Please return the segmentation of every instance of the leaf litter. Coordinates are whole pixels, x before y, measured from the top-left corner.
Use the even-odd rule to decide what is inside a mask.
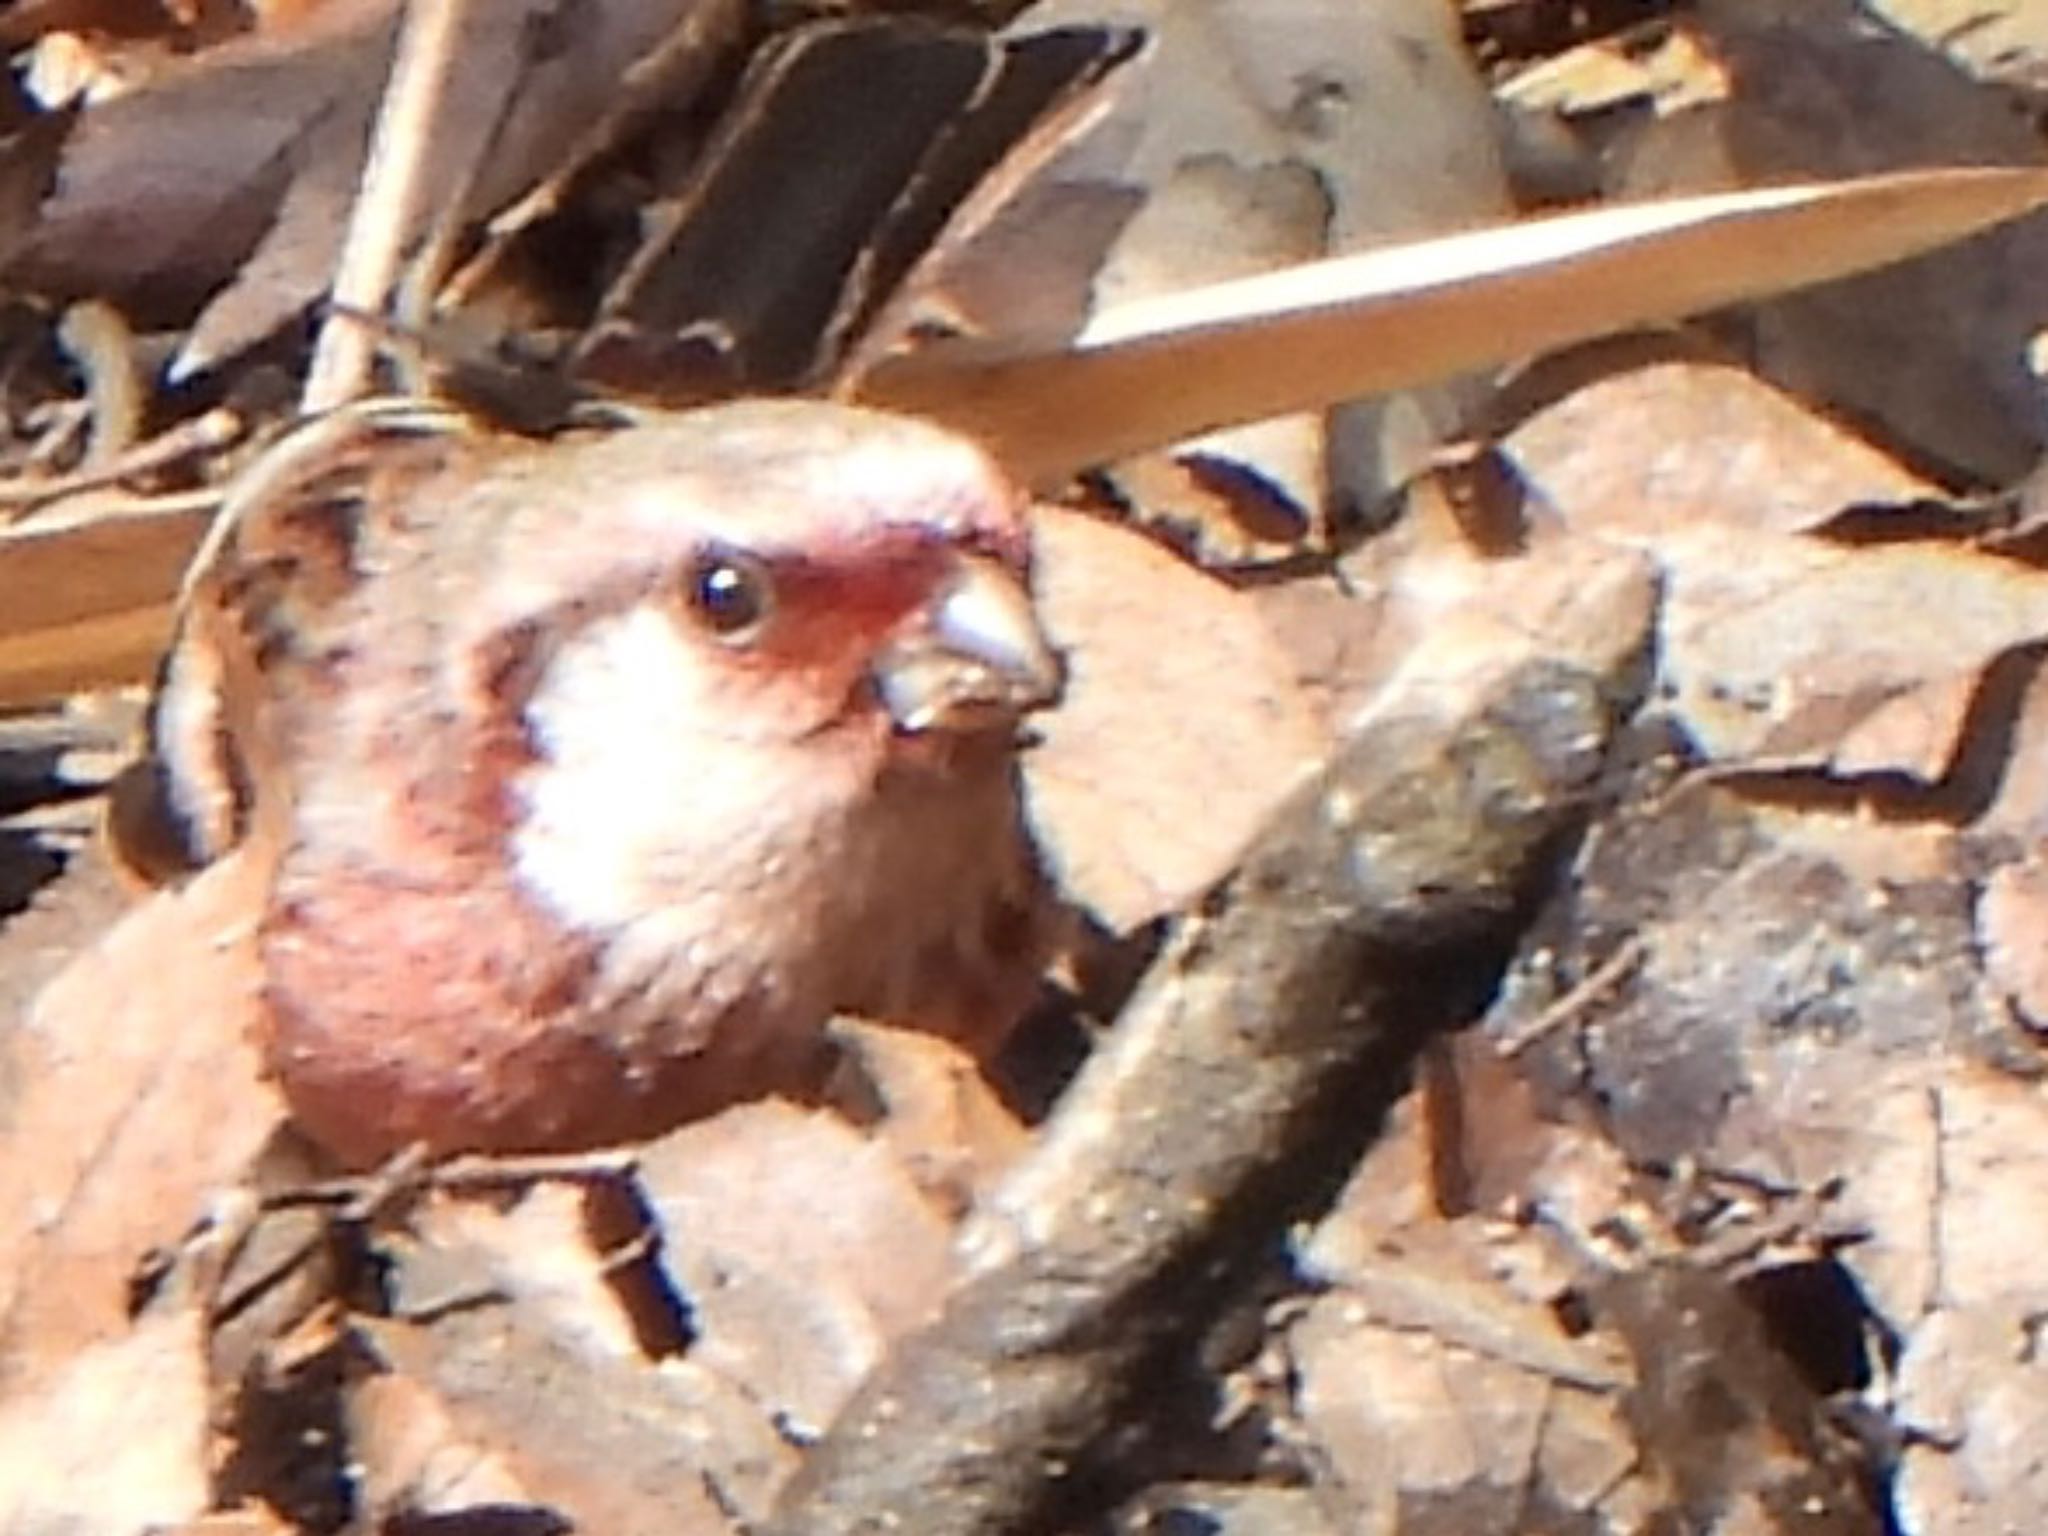
[[[849,1024],[835,1108],[751,1104],[591,1168],[397,1171],[311,1206],[243,1023],[260,987],[231,862],[101,929],[85,917],[76,960],[7,1024],[0,1058],[0,1477],[9,1518],[84,1530],[407,1528],[485,1511],[600,1531],[853,1528],[879,1508],[913,1529],[1009,1530],[1086,1484],[1069,1519],[1215,1510],[1223,1529],[1252,1530],[1260,1507],[1344,1530],[2029,1528],[2048,1505],[2039,1460],[2037,1221],[2043,583],[2027,534],[1966,490],[2004,489],[2032,462],[2023,411],[2027,268],[1997,246],[1924,257],[1913,279],[1940,300],[1937,347],[1880,323],[1930,311],[1876,277],[1819,323],[1769,305],[1696,330],[1696,355],[1589,370],[1484,442],[1387,481],[1342,481],[1329,419],[1300,421],[1281,459],[1272,437],[1208,438],[1204,452],[1293,508],[1255,551],[1139,476],[1065,483],[1158,423],[1136,427],[1085,369],[1059,373],[1071,337],[1016,339],[1078,402],[1066,441],[1011,435],[1004,399],[1033,401],[1029,372],[943,346],[946,262],[897,264],[931,301],[890,310],[884,296],[810,291],[812,311],[924,315],[879,361],[856,348],[855,392],[981,422],[1050,491],[1038,525],[1048,623],[1072,654],[1073,697],[1028,761],[1034,812],[1066,892],[1091,918],[1009,1072],[1005,1104],[971,1063],[877,1026]],[[257,376],[239,350],[316,299],[330,271],[381,66],[339,85],[338,45],[369,9],[203,51],[79,119],[58,151],[59,191],[14,232],[16,250],[54,249],[91,176],[137,176],[155,134],[122,123],[188,113],[204,138],[245,123],[256,84],[328,81],[300,102],[339,101],[315,133],[301,114],[127,258],[93,239],[100,267],[19,256],[19,293],[57,292],[34,274],[60,267],[141,326],[153,429]],[[1613,165],[1677,154],[1684,133],[1721,168],[1689,186],[2039,155],[1992,87],[1909,38],[1872,65],[1833,7],[1677,7],[1675,67],[1726,70],[1694,98],[1671,99]],[[0,541],[0,695],[17,708],[137,678],[159,647],[204,511],[176,502],[238,461],[139,468],[113,507],[38,520]],[[1149,170],[1031,155],[1017,170],[1082,190],[1067,205],[1213,220],[1229,200],[1174,211],[1175,186],[1267,175],[1256,87],[1206,82],[1179,147],[1161,140]],[[1676,317],[1775,282],[1688,286],[1727,246],[1699,245],[1668,309],[1623,302],[1559,332],[1509,302],[1487,347],[1422,341],[1373,387],[1431,385],[1592,330]],[[613,220],[605,268],[627,271],[636,246],[615,210],[648,195],[624,144],[685,157],[718,93],[637,118],[556,182],[555,235]],[[531,36],[476,48],[478,108],[446,147],[554,149],[569,136],[499,123],[499,90],[527,69],[575,71]],[[539,306],[574,331],[604,295],[548,276],[545,241],[502,260],[499,317]],[[1866,64],[1883,110],[1830,128],[1786,109],[1794,61],[1840,87]],[[1341,1081],[1288,1049],[1372,1057],[1351,1089],[1389,1116],[1333,1133],[1303,1106]],[[1304,6],[1288,45],[1376,46],[1450,8],[1417,7],[1373,30]],[[10,426],[77,386],[39,343],[8,376]],[[1522,106],[1591,134],[1612,81],[1554,81]],[[463,175],[500,208],[559,168],[550,153]],[[1230,414],[1301,404],[1282,367],[1246,364]],[[1085,1048],[1164,934],[1150,978],[1058,1098],[1063,1053]],[[610,79],[669,24],[643,10],[583,79]],[[1288,175],[1326,199],[1325,221],[1357,196],[1312,152]],[[1828,240],[1872,201],[1781,205]],[[1269,21],[1216,7],[1234,47],[1270,62]],[[1221,275],[1170,245],[1153,290],[1169,294]],[[0,928],[10,973],[46,943],[40,911]],[[877,1468],[857,1448],[879,1422],[929,1425]],[[1080,340],[1135,355],[1108,289]],[[1468,29],[1521,12],[1572,37],[1557,5],[1464,6]],[[1149,377],[1200,367],[1209,341],[1172,341]],[[1430,105],[1491,117],[1470,73]],[[969,269],[985,209],[937,239]],[[1393,981],[1454,977],[1414,1014]],[[1026,378],[978,417],[984,378]],[[1127,1446],[1104,1430],[1142,1417],[1151,1443]]]

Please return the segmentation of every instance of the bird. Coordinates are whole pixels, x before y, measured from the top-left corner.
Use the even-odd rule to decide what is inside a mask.
[[[399,1154],[570,1152],[634,1141],[736,1102],[805,1083],[831,1016],[847,1011],[929,1030],[986,1053],[1034,997],[1058,909],[1022,812],[1017,765],[1031,715],[1059,699],[1065,667],[1033,604],[1027,493],[964,435],[906,416],[818,399],[755,399],[681,411],[625,411],[538,442],[421,401],[367,401],[303,424],[243,473],[190,577],[149,718],[149,750],[114,798],[112,842],[130,866],[159,881],[228,857],[260,860],[260,1049],[300,1131],[344,1166],[370,1166]]]

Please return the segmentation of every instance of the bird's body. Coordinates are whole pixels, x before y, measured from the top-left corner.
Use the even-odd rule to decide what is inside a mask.
[[[1028,997],[1043,937],[1043,894],[1015,795],[1015,723],[1057,687],[1057,666],[1030,611],[1023,499],[971,444],[914,422],[808,401],[662,415],[573,441],[536,444],[436,426],[351,435],[339,474],[330,448],[260,485],[193,595],[187,636],[227,637],[239,655],[173,662],[164,697],[203,684],[217,699],[158,711],[187,728],[163,753],[171,798],[213,829],[201,842],[275,860],[261,934],[271,1062],[302,1125],[344,1159],[362,1163],[416,1142],[434,1150],[540,1150],[621,1141],[797,1079],[833,1010],[864,1011],[987,1043]]]

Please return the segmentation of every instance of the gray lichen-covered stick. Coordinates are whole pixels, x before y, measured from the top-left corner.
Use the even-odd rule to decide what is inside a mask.
[[[1549,852],[1581,811],[1613,726],[1609,685],[1588,672],[1547,662],[1521,666],[1478,708],[1375,727],[1279,813],[1242,864],[1183,925],[1061,1107],[1045,1142],[983,1214],[968,1279],[933,1326],[905,1341],[857,1395],[787,1489],[772,1529],[787,1536],[982,1536],[1047,1527],[1090,1447],[1122,1422],[1171,1349],[1194,1334],[1250,1267],[1269,1261],[1292,1220],[1314,1209],[1404,1088],[1404,1065],[1418,1045],[1472,1002]]]

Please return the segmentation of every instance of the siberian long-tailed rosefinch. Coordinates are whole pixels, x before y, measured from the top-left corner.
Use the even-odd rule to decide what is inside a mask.
[[[1043,940],[1044,892],[1020,817],[1013,772],[1018,719],[1056,693],[1060,669],[1031,609],[1023,496],[973,445],[921,423],[818,402],[756,402],[661,416],[542,445],[497,437],[438,415],[359,413],[286,446],[244,484],[234,522],[196,587],[158,710],[161,788],[197,830],[198,851],[273,860],[260,943],[271,1063],[303,1127],[345,1160],[362,1163],[418,1142],[434,1151],[570,1149],[631,1138],[800,1078],[832,1011],[857,1010],[986,1043],[1028,998]]]

